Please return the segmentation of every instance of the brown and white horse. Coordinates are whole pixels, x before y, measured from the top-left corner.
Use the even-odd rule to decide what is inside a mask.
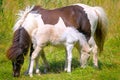
[[[64,7],[51,10],[47,10],[42,8],[39,6],[33,6],[32,8],[28,8],[23,12],[20,13],[20,17],[16,23],[14,27],[14,36],[12,44],[7,53],[7,57],[12,61],[13,68],[13,72],[14,76],[19,76],[20,74],[21,64],[23,64],[24,60],[24,55],[26,55],[30,46],[31,42],[31,40],[32,32],[38,27],[35,18],[36,16],[37,18],[36,14],[42,16],[42,19],[45,24],[49,24],[54,25],[58,22],[60,16],[62,18],[64,22],[67,27],[72,26],[78,30],[81,33],[85,36],[89,44],[93,49],[92,48],[93,56],[93,60],[94,66],[98,67],[97,48],[101,51],[103,50],[103,47],[107,31],[107,19],[106,15],[104,11],[101,7],[93,7],[83,4],[75,4],[73,5],[72,5]],[[81,54],[81,60],[80,58],[81,66],[84,67],[85,67],[86,61],[84,64],[84,57],[87,57],[85,56],[90,54]],[[43,49],[42,52],[41,56],[42,56],[45,63],[47,64],[46,58],[45,57]],[[32,54],[32,51],[31,52]]]

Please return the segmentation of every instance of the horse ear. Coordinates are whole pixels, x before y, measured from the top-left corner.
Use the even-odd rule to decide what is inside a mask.
[[[64,22],[62,18],[60,16],[58,22],[55,26],[60,27],[66,27]]]

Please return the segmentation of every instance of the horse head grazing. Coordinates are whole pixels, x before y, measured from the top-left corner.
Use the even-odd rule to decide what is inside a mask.
[[[14,34],[12,44],[10,48],[8,49],[7,54],[7,58],[12,61],[13,71],[13,76],[15,77],[19,77],[20,75],[20,73],[21,67],[24,62],[24,55],[26,55],[28,51],[29,47],[29,46],[31,42],[30,38],[28,34],[25,30],[25,29],[21,27],[15,31]]]

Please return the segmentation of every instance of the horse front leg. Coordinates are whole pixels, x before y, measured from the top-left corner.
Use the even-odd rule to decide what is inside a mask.
[[[29,59],[29,63],[27,71],[26,70],[24,74],[27,75],[28,75],[30,66],[31,60],[31,56],[34,50],[33,45],[34,44],[31,44],[30,51]]]
[[[41,49],[41,47],[37,46],[33,52],[31,56],[31,60],[29,72],[29,76],[32,77],[33,77],[33,72],[34,62],[38,55]]]
[[[67,57],[67,63],[68,61],[67,65],[68,63],[67,68],[67,72],[71,72],[71,66],[72,58],[72,54],[73,44],[68,44],[66,45]]]

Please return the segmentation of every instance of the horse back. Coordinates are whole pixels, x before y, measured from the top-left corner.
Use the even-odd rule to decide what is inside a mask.
[[[70,5],[72,6],[68,6],[64,7],[51,10],[47,10],[40,7],[41,6],[36,6],[31,10],[34,11],[42,15],[42,18],[45,24],[50,24],[55,25],[58,21],[60,16],[62,18],[66,26],[73,26],[78,29],[78,30],[84,34],[85,34],[85,36],[89,38],[91,34],[90,25],[87,15],[85,12],[83,7],[76,5]]]

